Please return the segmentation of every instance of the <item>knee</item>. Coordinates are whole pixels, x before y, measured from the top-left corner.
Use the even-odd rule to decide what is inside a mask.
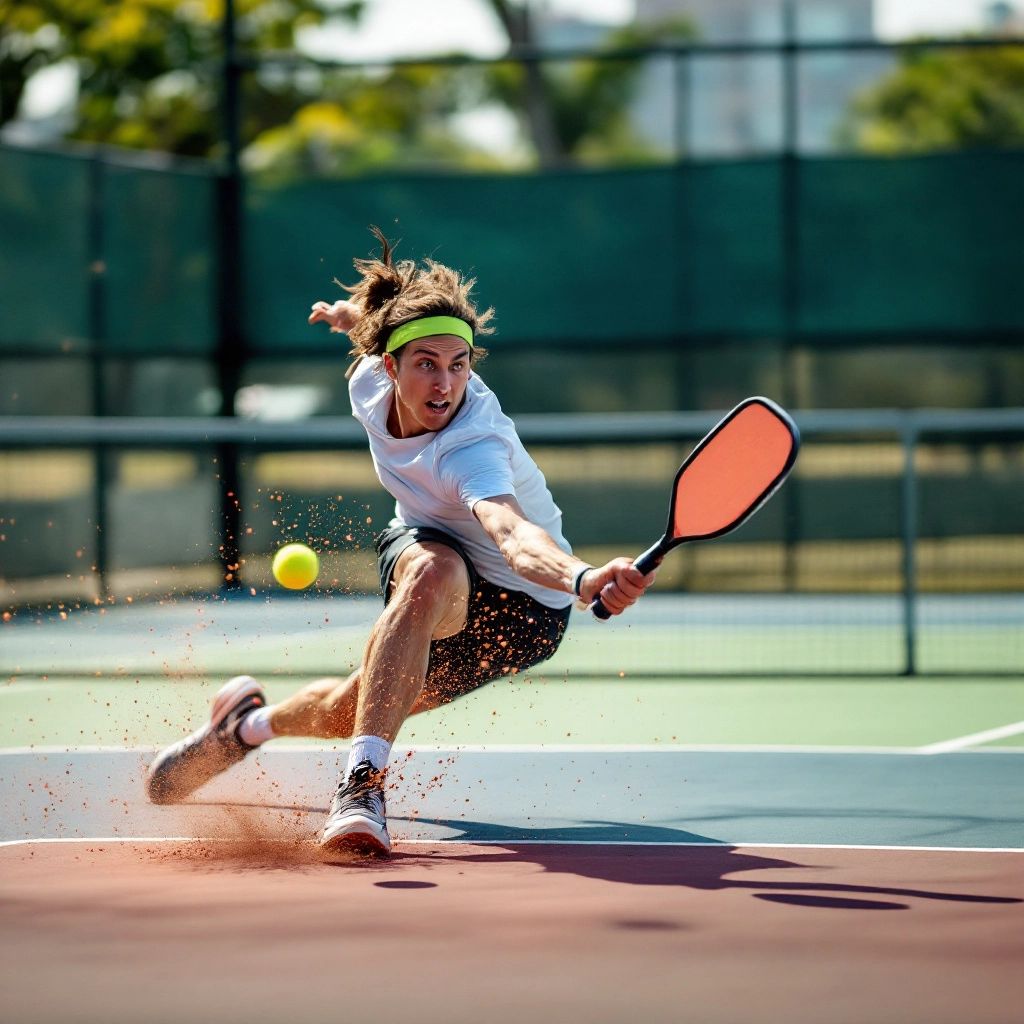
[[[461,557],[454,550],[439,545],[435,547],[420,547],[409,559],[403,568],[397,590],[413,605],[428,608],[451,605],[452,601],[468,597],[469,583],[468,571]]]

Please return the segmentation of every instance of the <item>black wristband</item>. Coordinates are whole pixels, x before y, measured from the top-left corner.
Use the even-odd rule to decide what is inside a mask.
[[[595,567],[587,565],[577,573],[574,579],[573,586],[573,592],[576,597],[581,598],[581,586],[584,575]]]

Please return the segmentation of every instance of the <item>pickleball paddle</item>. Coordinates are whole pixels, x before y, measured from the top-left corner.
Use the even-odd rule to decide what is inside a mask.
[[[663,537],[634,561],[635,568],[645,574],[659,566],[667,553],[683,543],[722,536],[741,526],[767,501],[783,482],[795,463],[800,443],[799,431],[790,416],[774,402],[762,397],[751,397],[738,404],[699,442],[678,470],[673,485],[667,527]],[[595,617],[606,620],[611,615],[598,597],[591,606]]]

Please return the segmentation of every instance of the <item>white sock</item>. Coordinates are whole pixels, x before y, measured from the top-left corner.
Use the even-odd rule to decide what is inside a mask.
[[[275,734],[271,724],[271,716],[274,710],[274,706],[265,706],[255,710],[244,717],[238,727],[237,735],[242,741],[250,746],[257,746],[273,738]]]
[[[392,743],[382,738],[371,735],[353,737],[345,773],[346,782],[354,768],[363,761],[370,761],[376,771],[381,771],[386,768],[389,761]]]

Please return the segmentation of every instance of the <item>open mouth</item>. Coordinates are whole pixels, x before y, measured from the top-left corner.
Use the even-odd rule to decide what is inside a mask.
[[[443,413],[447,411],[451,403],[447,401],[427,401],[426,404],[430,410],[436,413]]]

